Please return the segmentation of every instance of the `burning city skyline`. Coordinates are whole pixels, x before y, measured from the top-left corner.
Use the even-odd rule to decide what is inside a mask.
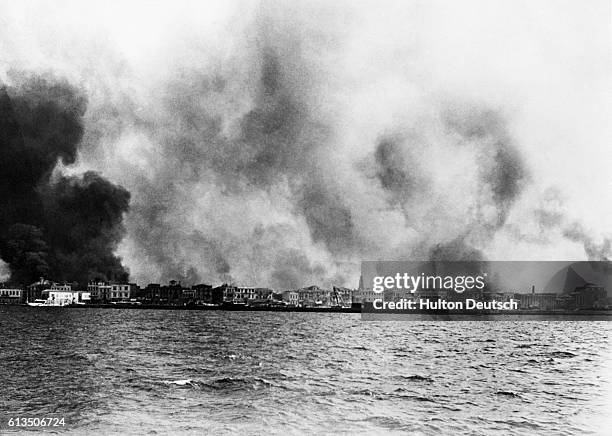
[[[84,6],[76,2],[5,4],[6,20],[0,31],[3,46],[1,110],[2,200],[0,255],[16,279],[46,273],[57,279],[130,276],[137,282],[180,280],[187,283],[230,281],[283,289],[318,283],[356,286],[361,259],[605,260],[611,257],[609,142],[610,53],[605,30],[578,24],[605,18],[606,2],[594,3],[592,10],[540,1],[537,6],[487,2],[389,3],[383,12],[375,3],[338,3],[240,2],[199,5],[190,2]],[[539,28],[538,16],[546,16],[546,28]]]

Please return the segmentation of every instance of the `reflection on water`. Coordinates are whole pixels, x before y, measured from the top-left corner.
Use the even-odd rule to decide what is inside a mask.
[[[604,421],[610,409],[610,322],[363,322],[356,314],[32,308],[0,306],[0,418],[5,422],[9,416],[65,416],[67,427],[75,433],[214,433],[286,434],[346,432],[381,433],[562,434],[605,433]]]

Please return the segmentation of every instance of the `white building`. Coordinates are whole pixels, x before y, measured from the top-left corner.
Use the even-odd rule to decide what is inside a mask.
[[[50,289],[42,291],[42,298],[46,300],[46,305],[53,306],[64,306],[74,304],[81,304],[89,302],[91,296],[89,292],[68,291],[60,290],[55,290]]]
[[[25,291],[21,289],[14,289],[2,288],[0,291],[0,304],[16,304],[25,302]]]

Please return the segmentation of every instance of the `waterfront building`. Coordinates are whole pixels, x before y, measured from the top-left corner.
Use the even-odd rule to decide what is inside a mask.
[[[272,289],[268,288],[255,288],[255,299],[260,300],[271,300],[273,297],[274,292]]]
[[[136,301],[141,299],[142,293],[142,289],[135,283],[129,283],[130,291],[130,301]]]
[[[26,294],[26,301],[34,301],[43,298],[42,295],[43,291],[50,290],[54,291],[67,292],[72,292],[73,285],[69,283],[57,283],[41,277],[38,281],[28,286]]]
[[[48,302],[45,304],[52,306],[64,306],[74,304],[82,304],[89,303],[91,295],[89,292],[81,292],[69,290],[55,290],[49,289],[42,292],[42,299],[44,299]]]
[[[142,302],[146,304],[159,304],[161,293],[161,285],[156,283],[150,283],[142,290],[141,295]]]
[[[233,303],[235,294],[236,292],[236,287],[225,283],[218,287],[214,288],[214,291],[217,292],[221,293],[222,297],[222,302],[225,303]]]
[[[103,303],[124,301],[128,301],[130,298],[132,289],[135,284],[123,283],[108,283],[104,281],[90,281],[87,287],[87,291],[90,293],[92,302]],[[68,285],[64,285],[60,286],[55,286],[50,289],[65,292],[71,292],[71,287]]]
[[[519,294],[515,294],[514,297],[519,303],[519,309],[526,310],[539,310],[548,311],[560,308],[560,295],[556,293],[535,293],[533,289],[531,293]]]
[[[27,293],[24,289],[10,288],[0,288],[0,304],[21,304],[26,302],[26,297]]]
[[[42,277],[38,281],[33,283],[27,287],[27,292],[26,299],[29,301],[34,301],[42,298],[42,291],[47,290],[45,289],[50,289],[53,284],[53,282]]]
[[[275,301],[273,299],[274,290],[267,288],[255,288],[255,292],[254,299],[248,300],[247,303],[250,306],[267,306],[274,305]]]
[[[214,289],[211,285],[203,284],[192,285],[192,289],[194,292],[194,298],[195,304],[200,305],[220,305],[223,301],[223,293],[220,287]]]
[[[97,303],[105,303],[109,301],[111,297],[111,292],[112,286],[104,281],[90,281],[87,287],[87,291],[90,293],[92,302]]]
[[[315,285],[308,287],[299,289],[297,290],[299,303],[298,302],[299,306],[304,307],[329,307],[331,303],[331,291],[320,288]]]
[[[586,285],[576,287],[574,291],[570,293],[570,303],[573,309],[602,309],[607,307],[607,293],[604,287],[589,283],[584,284]]]
[[[288,290],[290,291],[286,291],[282,292],[282,301],[283,301],[288,305],[297,307],[299,304],[299,294],[297,291],[293,290]]]
[[[180,281],[170,280],[169,285],[165,286],[161,286],[159,290],[159,304],[178,305],[183,305],[183,288],[181,285]]]
[[[233,294],[232,303],[237,304],[245,304],[250,305],[256,302],[259,304],[271,299],[272,297],[273,290],[268,288],[246,287],[239,286],[234,288]],[[229,301],[229,293],[227,301]]]
[[[365,303],[372,303],[376,298],[381,298],[381,294],[375,292],[371,289],[365,288],[361,288],[356,290],[353,294],[352,300],[354,305],[362,305]]]
[[[110,288],[111,286],[110,293],[110,301],[112,302],[125,301],[129,301],[130,297],[131,286],[127,283],[111,283]]]
[[[186,288],[182,289],[182,299],[184,304],[195,304],[195,295],[196,291],[192,288]]]
[[[183,289],[179,281],[171,280],[168,285],[161,285],[157,283],[151,283],[139,292],[139,301],[146,304],[161,305],[181,305],[185,304]]]
[[[236,287],[234,292],[234,296],[232,302],[235,304],[247,304],[252,301],[256,299],[255,287]]]

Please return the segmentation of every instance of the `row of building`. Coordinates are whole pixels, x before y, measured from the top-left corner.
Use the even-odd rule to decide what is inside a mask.
[[[572,291],[565,293],[555,293],[549,292],[545,293],[515,294],[514,298],[520,301],[520,308],[527,310],[542,310],[546,311],[563,310],[609,309],[612,305],[604,287],[588,283],[587,284],[577,287]]]
[[[152,283],[143,288],[134,283],[118,283],[95,281],[89,283],[86,291],[77,291],[74,283],[56,283],[43,278],[24,289],[0,287],[0,304],[19,304],[34,302],[46,303],[50,305],[89,304],[124,304],[129,303],[151,305],[207,305],[214,306],[226,304],[256,306],[278,305],[300,307],[351,307],[354,302],[354,291],[346,288],[334,287],[330,290],[315,286],[283,292],[276,292],[270,288],[256,287],[246,287],[224,284],[216,287],[206,284],[199,284],[188,287],[183,286],[179,281],[172,280],[166,285]]]
[[[313,286],[281,292],[276,292],[270,288],[252,287],[244,287],[226,284],[215,287],[205,284],[199,284],[188,287],[182,286],[180,282],[172,280],[166,285],[152,283],[143,288],[134,283],[112,283],[100,281],[93,281],[88,284],[86,291],[76,291],[71,283],[56,283],[42,279],[24,289],[4,287],[0,285],[0,304],[22,304],[28,302],[38,302],[51,305],[88,304],[134,304],[183,306],[187,305],[216,306],[227,304],[253,306],[330,307],[357,307],[380,298],[390,301],[398,301],[402,298],[430,298],[434,300],[441,298],[451,301],[471,298],[480,301],[518,301],[520,310],[547,310],[606,309],[611,307],[611,302],[604,287],[589,283],[575,288],[572,292],[556,293],[538,293],[532,288],[531,293],[480,291],[468,291],[460,293],[452,291],[433,291],[423,290],[415,294],[407,294],[403,291],[387,291],[382,295],[362,286],[356,290],[334,286],[331,290]]]
[[[282,292],[276,292],[270,288],[256,287],[245,287],[226,284],[215,287],[201,283],[184,289],[178,281],[171,281],[166,287],[158,284],[150,284],[146,287],[137,291],[137,295],[131,297],[144,304],[185,305],[221,305],[226,304],[256,306],[280,305],[298,307],[351,307],[354,302],[354,291],[346,288],[334,287],[330,290],[314,286]]]

